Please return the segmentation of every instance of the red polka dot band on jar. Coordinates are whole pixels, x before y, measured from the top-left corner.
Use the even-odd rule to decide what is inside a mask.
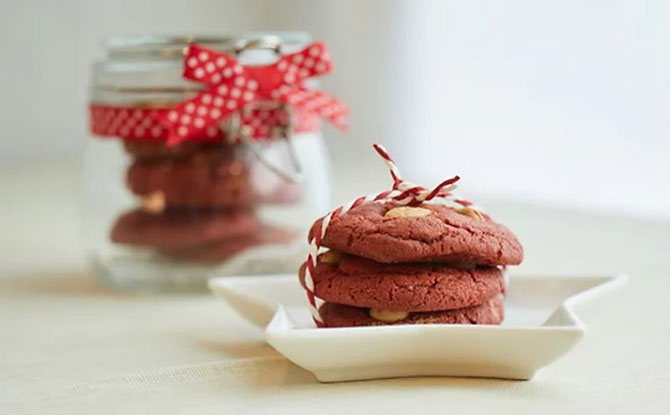
[[[234,114],[240,114],[240,124],[246,138],[259,139],[271,137],[276,128],[284,126],[291,122],[291,127],[299,132],[318,127],[319,119],[324,119],[341,129],[346,129],[344,118],[349,110],[336,99],[323,91],[304,85],[307,80],[332,71],[332,63],[324,42],[315,42],[298,51],[280,56],[275,62],[265,65],[242,65],[235,56],[195,44],[189,44],[184,60],[183,78],[206,85],[195,96],[170,107],[160,108],[130,108],[106,105],[94,102],[90,106],[91,131],[99,136],[116,136],[129,139],[164,139],[170,144],[176,144],[188,140],[218,139],[222,137],[221,124]],[[290,106],[294,114],[294,120],[289,120],[284,106]],[[273,108],[268,108],[268,103],[275,104]],[[229,137],[229,141],[234,141],[236,137]]]
[[[103,137],[119,137],[125,139],[167,141],[170,132],[161,121],[170,108],[131,108],[98,104],[91,104],[89,108],[90,114],[90,127],[93,134]],[[281,108],[272,108],[256,107],[242,112],[240,122],[246,136],[256,140],[274,138],[276,129],[285,127],[289,122],[287,112]],[[320,128],[320,117],[305,109],[298,108],[293,111],[292,133],[297,134],[316,131]],[[194,126],[200,129],[199,133],[188,138],[192,141],[217,141],[225,138],[222,129],[215,125],[211,125],[204,128],[204,120],[196,117],[193,121]],[[212,116],[219,116],[220,112],[216,108],[212,110]],[[181,117],[187,116],[186,121],[190,122],[191,116],[188,112]],[[214,100],[215,104],[221,98],[217,96]],[[199,111],[201,115],[205,110],[203,106],[203,111]]]

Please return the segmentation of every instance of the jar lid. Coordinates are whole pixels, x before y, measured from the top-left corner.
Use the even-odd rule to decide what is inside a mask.
[[[103,101],[134,100],[131,96],[151,94],[163,95],[192,93],[202,88],[203,85],[182,79],[183,57],[187,46],[193,42],[228,53],[236,53],[241,45],[256,42],[260,44],[281,44],[281,53],[288,53],[298,50],[313,39],[305,32],[263,32],[234,36],[114,36],[104,39],[103,44],[107,56],[93,64],[91,75],[91,98],[95,101]],[[274,51],[264,48],[246,50],[239,57],[241,62],[248,65],[261,65],[273,62],[277,57]]]
[[[238,39],[231,36],[164,36],[148,35],[146,36],[113,36],[105,38],[102,43],[108,53],[108,60],[125,59],[145,59],[149,58],[164,59],[176,59],[182,56],[185,47],[191,43],[196,43],[220,50],[229,51],[231,47]]]

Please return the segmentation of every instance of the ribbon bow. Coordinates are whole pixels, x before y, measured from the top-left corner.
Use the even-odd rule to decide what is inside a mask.
[[[324,42],[315,42],[297,52],[281,56],[274,64],[260,66],[247,66],[240,64],[235,57],[194,44],[189,46],[184,62],[183,77],[205,84],[209,87],[193,98],[182,102],[162,116],[161,121],[169,130],[168,144],[175,144],[193,137],[210,136],[217,131],[220,122],[249,104],[261,101],[281,102],[312,113],[332,123],[340,129],[346,129],[344,117],[348,111],[338,100],[323,91],[303,86],[304,80],[330,72],[333,66]]]

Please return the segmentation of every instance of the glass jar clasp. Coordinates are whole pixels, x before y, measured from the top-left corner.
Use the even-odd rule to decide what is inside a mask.
[[[286,124],[274,126],[269,138],[279,138],[285,141],[287,152],[291,165],[290,170],[286,170],[269,161],[263,154],[263,140],[255,140],[252,136],[252,127],[242,125],[240,113],[235,113],[230,117],[224,128],[229,141],[245,143],[254,157],[267,168],[284,180],[289,182],[298,183],[303,180],[303,169],[298,159],[293,140],[294,113],[291,106],[283,103],[269,102],[265,101],[245,106],[242,111],[245,116],[250,115],[254,109],[261,108],[271,110],[278,110],[286,114]],[[277,55],[281,56],[282,46],[281,40],[278,36],[268,35],[255,38],[241,40],[235,47],[234,51],[237,56],[245,51],[255,49],[266,49],[274,51]]]
[[[247,50],[256,49],[266,49],[274,51],[279,56],[282,52],[282,40],[277,36],[269,35],[262,36],[241,40],[235,45],[234,52],[237,56]]]

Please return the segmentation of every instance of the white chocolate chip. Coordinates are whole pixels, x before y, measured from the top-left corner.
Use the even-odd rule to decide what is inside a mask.
[[[330,250],[323,253],[318,256],[318,262],[323,263],[332,264],[336,264],[340,262],[344,255],[340,251]]]
[[[457,213],[467,216],[475,220],[481,221],[484,219],[483,218],[482,214],[478,211],[474,209],[468,207],[464,207],[456,210]]]
[[[372,308],[369,311],[370,317],[376,320],[388,323],[396,322],[404,319],[408,317],[409,313],[404,311],[396,311],[380,309]]]
[[[411,207],[403,206],[391,209],[385,213],[384,217],[391,218],[416,217],[423,217],[427,216],[431,214],[431,210],[419,207]]]
[[[163,212],[165,209],[165,197],[164,193],[160,191],[157,191],[150,194],[143,199],[142,204],[143,210],[150,213],[157,214]]]

